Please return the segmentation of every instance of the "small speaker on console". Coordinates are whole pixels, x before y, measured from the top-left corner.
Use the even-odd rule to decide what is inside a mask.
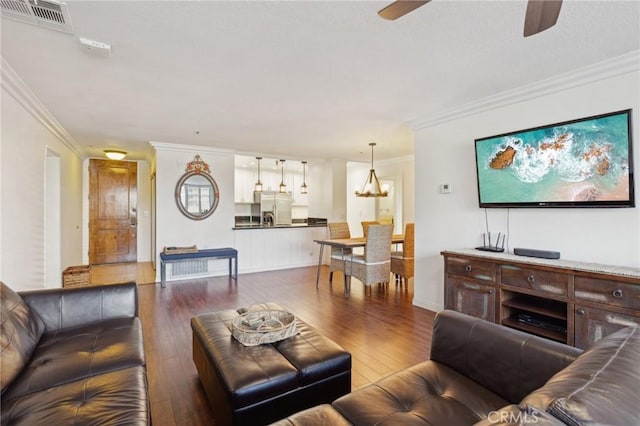
[[[555,251],[543,250],[532,249],[522,248],[514,248],[514,254],[521,256],[533,257],[549,259],[560,259],[560,252]]]

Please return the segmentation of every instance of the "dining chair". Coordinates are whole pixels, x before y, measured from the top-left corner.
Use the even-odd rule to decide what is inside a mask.
[[[344,261],[343,254],[345,257],[351,255],[351,249],[332,248],[331,252],[329,268],[329,282],[332,283],[333,273],[335,271],[339,271],[344,273]],[[329,239],[346,239],[351,238],[348,222],[335,222],[328,224],[329,232]]]
[[[377,283],[388,283],[390,280],[390,257],[393,225],[387,224],[381,225],[369,225],[365,242],[365,251],[364,255],[352,255],[346,264],[344,272],[348,278],[344,293],[348,293],[350,286],[351,277],[354,277],[362,282],[367,287]]]
[[[414,276],[414,255],[415,223],[407,223],[405,226],[404,239],[402,247],[402,251],[391,252],[391,271],[394,275],[397,283],[408,283],[408,279]]]
[[[362,224],[363,232],[363,237],[366,238],[367,236],[367,231],[369,226],[372,225],[376,225],[381,224],[377,221],[362,221],[361,224]]]

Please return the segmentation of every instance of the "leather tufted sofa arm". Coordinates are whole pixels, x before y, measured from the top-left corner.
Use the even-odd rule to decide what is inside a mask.
[[[498,325],[453,311],[442,311],[437,315],[434,324],[430,359],[451,368],[512,403],[517,403],[534,390],[544,385],[547,380],[575,360],[582,351],[563,344]]]
[[[45,325],[45,334],[65,329],[118,318],[129,318],[136,317],[138,313],[137,300],[137,288],[134,282],[129,283],[79,288],[63,288],[20,292],[19,294],[31,309],[41,318]]]

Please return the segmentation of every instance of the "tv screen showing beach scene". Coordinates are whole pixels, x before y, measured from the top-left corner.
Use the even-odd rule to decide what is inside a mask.
[[[632,157],[631,110],[624,110],[500,135],[476,139],[475,146],[478,191],[480,207],[635,207]]]

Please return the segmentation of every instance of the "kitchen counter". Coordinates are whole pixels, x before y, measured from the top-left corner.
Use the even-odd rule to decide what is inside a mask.
[[[325,223],[310,224],[306,223],[295,223],[288,225],[282,225],[266,226],[258,224],[247,223],[245,224],[237,224],[231,229],[236,230],[259,229],[266,229],[301,228],[324,227],[328,225]]]
[[[271,270],[295,268],[317,265],[319,256],[319,246],[314,240],[327,238],[328,230],[326,223],[310,223],[302,222],[289,225],[263,226],[241,221],[233,228],[234,240],[234,248],[238,249],[239,273],[250,273]]]

